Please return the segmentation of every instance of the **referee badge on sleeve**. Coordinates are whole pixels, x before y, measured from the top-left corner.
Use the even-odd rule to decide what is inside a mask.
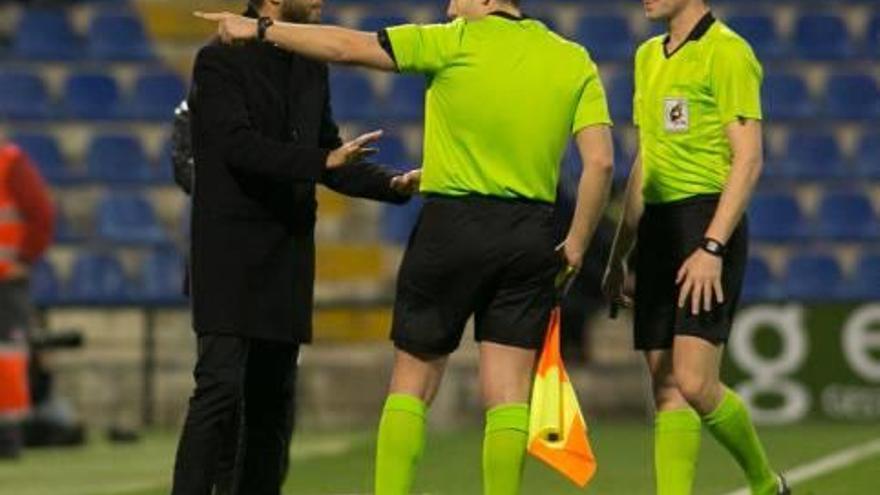
[[[665,131],[672,133],[683,133],[689,131],[689,106],[687,98],[674,97],[664,98],[664,115]]]

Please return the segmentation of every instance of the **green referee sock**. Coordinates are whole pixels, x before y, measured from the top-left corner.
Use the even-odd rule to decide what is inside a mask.
[[[424,402],[413,396],[401,394],[390,394],[386,401],[379,427],[375,479],[375,495],[408,495],[412,486],[416,470],[425,446],[426,415],[427,407]]]
[[[729,389],[725,389],[725,393],[722,400],[715,410],[704,417],[703,421],[713,436],[729,451],[745,473],[753,495],[776,495],[777,485],[777,479],[770,467],[769,462],[752,423],[748,410],[740,397]]]
[[[492,408],[487,412],[483,448],[483,495],[519,495],[524,460],[528,438],[529,408],[528,404],[506,404]]]
[[[658,412],[655,417],[655,443],[654,447],[655,461],[656,490],[657,495],[689,495],[692,490],[701,441],[701,421],[699,415],[692,409],[683,409]]]

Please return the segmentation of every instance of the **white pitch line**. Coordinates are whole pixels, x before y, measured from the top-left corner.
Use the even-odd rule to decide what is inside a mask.
[[[784,474],[790,485],[794,486],[800,483],[855,464],[863,460],[880,454],[880,438],[871,441],[841,450],[829,455],[787,471]],[[750,491],[746,487],[724,495],[749,495]]]

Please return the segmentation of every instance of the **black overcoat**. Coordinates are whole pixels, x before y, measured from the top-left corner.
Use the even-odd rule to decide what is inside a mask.
[[[196,166],[191,227],[191,294],[194,330],[200,334],[227,334],[278,341],[305,343],[311,340],[315,253],[314,234],[317,206],[314,190],[319,183],[348,195],[401,203],[408,199],[390,189],[391,172],[378,166],[362,163],[327,172],[325,165],[328,152],[341,144],[338,128],[332,119],[326,65],[285,52],[267,43],[254,42],[229,46],[215,41],[198,51],[189,101],[192,113],[192,144]]]

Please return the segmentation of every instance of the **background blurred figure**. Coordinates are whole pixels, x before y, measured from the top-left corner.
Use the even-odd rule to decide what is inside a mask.
[[[30,268],[41,256],[48,246],[52,237],[54,213],[48,190],[38,172],[23,152],[13,144],[0,141],[0,457],[17,457],[20,453],[23,441],[21,424],[28,412],[30,405],[27,375],[27,342],[32,314],[28,284]]]

